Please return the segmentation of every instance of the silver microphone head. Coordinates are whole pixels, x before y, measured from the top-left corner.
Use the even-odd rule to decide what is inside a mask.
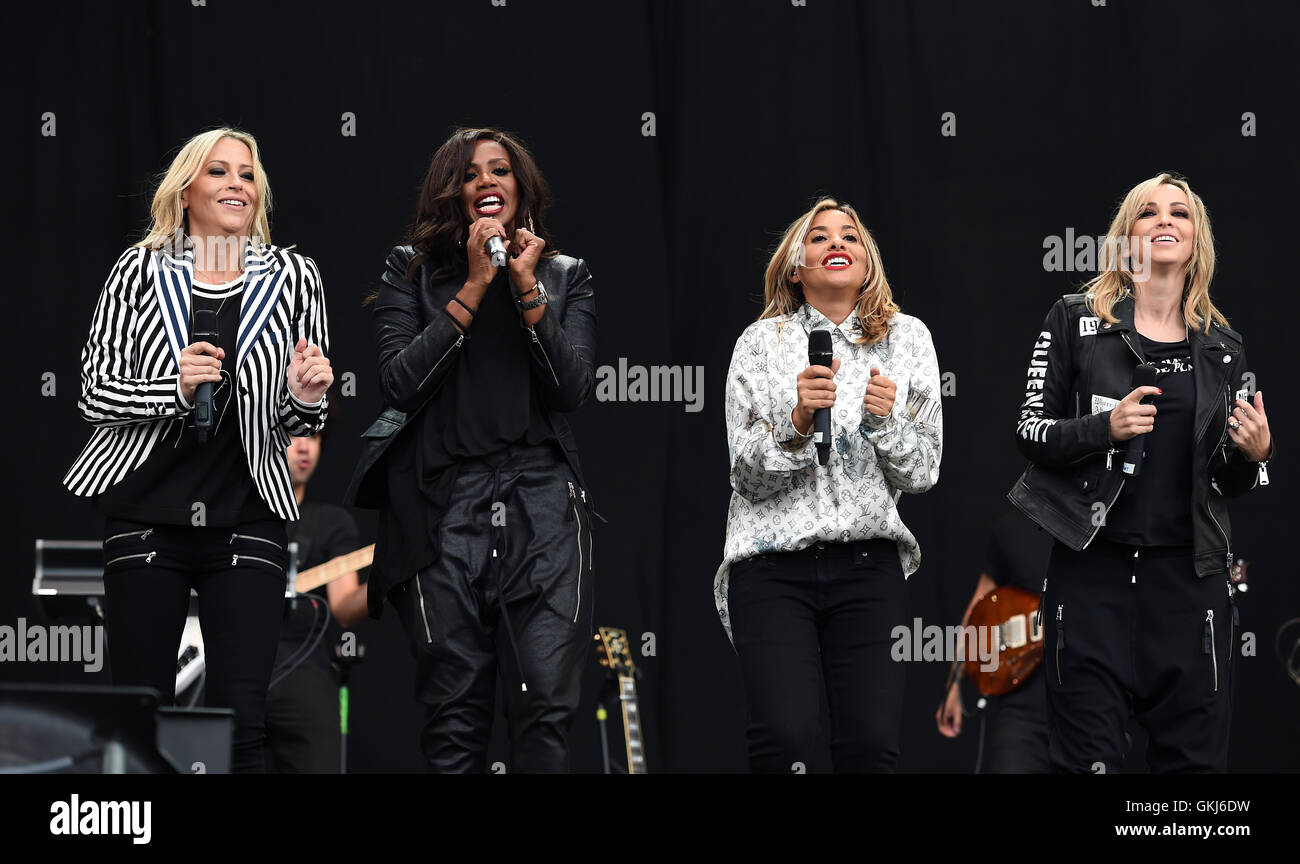
[[[498,235],[489,238],[487,242],[487,250],[490,256],[492,265],[499,268],[503,268],[507,266],[507,250],[503,239]]]

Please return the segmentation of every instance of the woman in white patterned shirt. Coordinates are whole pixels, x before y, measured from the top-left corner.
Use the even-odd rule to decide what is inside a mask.
[[[715,579],[716,606],[740,658],[748,706],[748,745],[752,771],[800,772],[817,762],[822,751],[819,692],[826,691],[831,717],[830,759],[836,772],[893,771],[898,755],[904,667],[891,659],[892,629],[904,621],[904,579],[918,568],[921,550],[895,508],[900,492],[925,492],[937,482],[942,445],[942,421],[937,360],[928,328],[894,304],[877,247],[853,208],[828,198],[820,201],[788,227],[766,270],[764,311],[737,341],[729,370],[726,409],[732,488],[724,557]],[[828,463],[820,466],[812,439],[814,411],[831,409],[831,445]],[[809,332],[830,330],[834,359],[830,367],[808,364]]]

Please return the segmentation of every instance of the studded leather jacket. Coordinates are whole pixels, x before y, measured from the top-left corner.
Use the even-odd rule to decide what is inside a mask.
[[[1069,294],[1057,301],[1049,312],[1034,345],[1016,431],[1017,446],[1031,462],[1008,495],[1011,502],[1061,542],[1077,552],[1093,541],[1125,484],[1119,446],[1110,441],[1110,409],[1101,410],[1099,405],[1112,405],[1132,391],[1133,369],[1144,360],[1133,322],[1134,307],[1131,295],[1116,303],[1113,313],[1119,320],[1108,325],[1089,313],[1083,294]],[[1242,337],[1232,330],[1212,323],[1208,333],[1188,328],[1195,387],[1193,462],[1193,553],[1197,576],[1224,574],[1232,565],[1231,530],[1226,500],[1268,482],[1267,459],[1257,463],[1248,459],[1228,436],[1227,424],[1234,401],[1251,393]]]

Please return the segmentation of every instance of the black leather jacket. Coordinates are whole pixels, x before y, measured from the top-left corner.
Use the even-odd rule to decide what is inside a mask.
[[[380,510],[380,524],[369,588],[370,610],[376,617],[387,591],[430,563],[413,557],[424,546],[406,535],[425,526],[394,509],[399,499],[390,485],[391,472],[385,462],[397,448],[414,445],[410,437],[401,435],[444,382],[450,369],[458,362],[465,339],[473,337],[473,327],[464,337],[442,310],[463,285],[467,274],[463,270],[431,282],[432,264],[422,263],[414,285],[404,277],[415,252],[410,246],[398,246],[389,254],[373,313],[373,331],[378,353],[378,373],[385,410],[362,435],[362,451],[345,499],[354,506]],[[521,324],[520,338],[529,339],[535,374],[549,422],[570,466],[584,490],[576,440],[563,414],[578,409],[593,393],[596,320],[592,279],[584,261],[563,255],[541,259],[535,271],[550,297],[545,312],[532,329]],[[404,520],[409,527],[397,530]]]
[[[1121,469],[1123,445],[1110,443],[1110,411],[1096,404],[1109,405],[1131,393],[1134,367],[1144,360],[1133,324],[1133,297],[1118,301],[1113,311],[1118,323],[1104,324],[1088,312],[1083,294],[1069,294],[1051,308],[1034,347],[1017,429],[1017,446],[1031,462],[1008,496],[1014,505],[1074,551],[1086,548],[1104,524],[1104,516],[1119,496],[1126,478]],[[1208,334],[1188,328],[1195,387],[1192,518],[1195,571],[1199,577],[1225,573],[1232,564],[1231,531],[1225,499],[1243,494],[1260,482],[1267,484],[1267,462],[1248,461],[1227,433],[1227,423],[1235,398],[1246,396],[1243,378],[1247,370],[1241,335],[1212,323]]]

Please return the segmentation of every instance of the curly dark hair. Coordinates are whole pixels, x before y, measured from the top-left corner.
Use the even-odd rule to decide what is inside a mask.
[[[407,242],[417,251],[407,268],[406,279],[413,279],[420,265],[426,261],[434,262],[433,278],[440,278],[468,264],[463,244],[469,233],[469,221],[461,200],[464,179],[478,142],[488,140],[501,144],[507,152],[516,181],[519,197],[515,213],[515,227],[522,227],[531,220],[531,231],[545,242],[544,258],[557,254],[544,222],[544,213],[549,201],[549,189],[531,153],[519,139],[504,131],[491,128],[459,128],[435,151],[422,185]]]

